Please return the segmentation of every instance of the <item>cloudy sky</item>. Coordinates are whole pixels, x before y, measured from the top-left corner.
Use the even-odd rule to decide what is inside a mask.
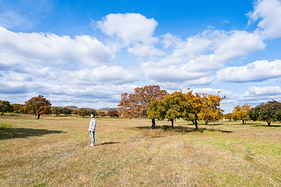
[[[117,107],[121,93],[126,92],[131,93],[136,86],[158,85],[170,92],[181,90],[186,93],[189,87],[196,92],[214,94],[219,91],[222,96],[226,95],[226,99],[222,103],[222,108],[230,113],[235,105],[246,103],[255,106],[262,102],[273,99],[281,101],[281,0],[230,0],[226,1],[216,0],[175,0],[171,1],[129,0],[80,1],[56,0],[0,0],[0,99],[22,104],[30,98],[39,95],[43,95],[55,106],[65,106],[74,105],[81,107],[101,108],[106,107]]]

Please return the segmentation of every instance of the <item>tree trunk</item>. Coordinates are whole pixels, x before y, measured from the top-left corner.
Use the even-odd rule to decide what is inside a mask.
[[[152,127],[150,128],[155,129],[155,119],[152,119]]]
[[[1,116],[3,116],[4,112],[2,112]]]
[[[245,124],[245,120],[242,120],[242,124]]]
[[[205,125],[208,125],[208,122],[210,121],[206,120],[205,121]]]
[[[197,121],[198,117],[196,113],[195,115],[195,122],[196,130],[198,130],[198,125]]]
[[[172,128],[174,128],[174,119],[171,120]]]
[[[269,127],[271,123],[270,121],[266,121],[268,125]]]
[[[198,129],[198,124],[196,118],[195,120],[195,125],[197,131]]]
[[[40,115],[39,113],[37,118],[39,121]]]

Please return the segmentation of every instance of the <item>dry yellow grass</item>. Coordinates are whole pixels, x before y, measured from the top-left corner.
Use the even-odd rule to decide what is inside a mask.
[[[90,118],[68,117],[58,117],[44,116],[39,120],[35,120],[30,116],[0,116],[0,123],[9,123],[14,127],[0,130],[0,186],[112,186],[281,186],[281,125],[277,124],[273,127],[268,127],[264,124],[250,123],[243,125],[239,122],[219,122],[209,125],[199,125],[202,131],[196,132],[192,131],[193,126],[179,119],[175,124],[176,128],[175,132],[168,128],[151,129],[147,128],[151,125],[150,120],[140,119],[129,120],[117,119],[97,119],[98,123],[96,135],[97,146],[89,148],[90,138],[87,130]],[[156,125],[171,125],[165,121],[158,121]]]

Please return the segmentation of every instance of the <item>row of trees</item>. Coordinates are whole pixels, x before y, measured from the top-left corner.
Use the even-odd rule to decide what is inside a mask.
[[[50,114],[52,113],[58,116],[61,114],[67,115],[74,114],[79,115],[83,117],[88,116],[91,114],[95,114],[97,116],[106,117],[104,116],[116,117],[120,116],[117,110],[109,111],[108,113],[103,111],[97,111],[93,109],[83,108],[77,109],[79,110],[70,109],[66,107],[51,107],[51,102],[41,95],[37,96],[39,97],[34,97],[25,102],[25,104],[13,104],[11,105],[9,101],[1,101],[0,99],[0,109],[1,115],[2,115],[7,112],[11,112],[27,114],[31,114],[35,115],[38,120],[42,114]]]
[[[121,96],[121,101],[118,103],[121,108],[120,112],[123,118],[128,118],[147,117],[152,120],[152,128],[155,128],[155,119],[163,120],[168,119],[171,123],[173,129],[174,124],[174,120],[181,118],[186,120],[191,121],[195,124],[196,129],[198,129],[198,120],[205,120],[205,124],[206,123],[217,120],[222,119],[223,115],[222,114],[223,110],[220,107],[220,101],[226,97],[220,97],[218,93],[218,95],[212,95],[196,93],[194,94],[192,90],[189,90],[188,93],[182,93],[182,91],[176,92],[169,94],[165,90],[161,90],[159,85],[152,86],[148,86],[135,88],[135,93],[127,94],[129,93],[123,93]]]
[[[272,122],[281,121],[281,103],[274,100],[263,103],[262,103],[257,106],[253,108],[251,108],[251,106],[247,104],[241,106],[239,105],[234,107],[233,112],[228,114],[225,114],[223,118],[236,121],[238,120],[242,120],[242,123],[245,124],[247,120],[259,121],[263,121],[267,122],[268,126],[270,126]]]

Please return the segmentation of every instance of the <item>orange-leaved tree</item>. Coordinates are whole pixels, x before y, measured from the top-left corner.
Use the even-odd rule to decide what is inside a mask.
[[[227,97],[223,96],[225,97],[221,97],[218,95],[210,95],[198,93],[193,94],[192,90],[185,94],[186,100],[186,104],[188,107],[187,112],[188,110],[189,115],[191,114],[193,122],[195,125],[197,131],[198,129],[198,121],[201,114],[202,119],[206,120],[210,120],[220,119],[222,116],[221,112],[223,111],[223,110],[219,108],[220,104],[220,101]],[[188,115],[183,119],[189,119]],[[218,94],[220,93],[219,91]]]
[[[136,93],[127,94],[129,93],[122,93],[121,97],[121,101],[119,102],[120,112],[122,118],[144,118],[148,117],[148,114],[147,114],[149,103],[153,96],[156,99],[161,99],[167,94],[166,90],[161,90],[159,85],[148,85],[150,86],[139,87],[135,88],[134,91]]]
[[[203,106],[200,113],[199,114],[199,118],[206,121],[205,122],[206,126],[210,121],[216,121],[223,118],[223,114],[221,114],[225,111],[221,109],[220,106],[220,101],[224,99],[226,97],[221,97],[218,95],[212,95],[202,94],[203,96]]]
[[[249,120],[249,112],[251,108],[251,106],[247,104],[245,104],[241,106],[239,105],[235,106],[232,113],[232,116],[235,121],[238,120],[242,120],[242,123],[245,124],[246,124],[246,121]]]
[[[51,114],[51,105],[50,101],[45,98],[41,95],[37,96],[39,97],[34,97],[25,102],[25,108],[26,112],[30,114],[37,115],[37,119],[39,119],[41,114]]]

